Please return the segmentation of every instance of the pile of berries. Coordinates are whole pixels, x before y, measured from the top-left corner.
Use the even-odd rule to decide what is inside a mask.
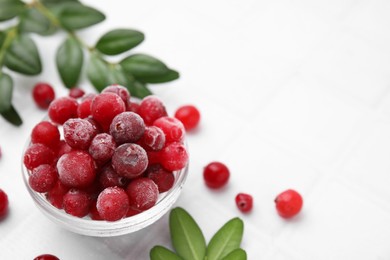
[[[126,88],[118,85],[110,85],[99,94],[86,94],[79,101],[72,97],[61,97],[52,101],[48,109],[49,121],[42,121],[33,128],[31,135],[31,143],[24,153],[24,165],[30,171],[29,184],[34,191],[45,194],[48,201],[54,206],[74,216],[83,217],[88,215],[95,220],[114,221],[137,214],[154,206],[160,194],[171,189],[175,181],[173,172],[181,170],[187,165],[188,155],[184,144],[185,128],[179,119],[168,116],[164,105],[161,100],[154,96],[149,96],[137,103],[130,99],[130,94]]]

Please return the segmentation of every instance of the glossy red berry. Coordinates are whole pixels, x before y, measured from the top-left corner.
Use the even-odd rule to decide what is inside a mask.
[[[180,143],[173,142],[164,147],[162,151],[161,152],[161,163],[164,168],[170,171],[175,171],[183,169],[187,164],[188,162],[188,154],[186,149],[185,146]]]
[[[128,178],[134,178],[140,176],[146,169],[148,165],[148,158],[145,150],[140,146],[136,144],[131,143],[127,143],[117,147],[112,157],[112,165],[115,171],[121,176]]]
[[[240,193],[236,195],[235,199],[236,205],[241,212],[246,213],[251,211],[253,206],[253,198],[251,195],[244,193]]]
[[[64,185],[59,179],[55,184],[53,188],[47,193],[46,192],[46,197],[49,202],[55,207],[59,209],[62,209],[63,207],[63,199],[64,195],[68,192],[69,188]]]
[[[80,218],[85,216],[89,213],[90,203],[90,199],[88,193],[84,191],[76,189],[71,189],[64,195],[63,200],[63,207],[66,213]]]
[[[74,98],[68,97],[61,97],[59,98],[54,100],[50,105],[48,110],[48,114],[51,120],[56,123],[58,124],[62,124],[66,121],[71,118],[76,118],[77,116],[78,103],[77,102]]]
[[[82,98],[81,102],[78,107],[77,112],[78,117],[81,118],[86,118],[91,115],[91,106],[93,98],[97,95],[95,94],[88,94]]]
[[[141,101],[139,106],[137,110],[138,114],[142,117],[146,125],[152,125],[155,120],[161,117],[167,116],[167,112],[165,107],[163,103],[158,97],[154,96],[147,96]]]
[[[53,255],[49,254],[42,254],[44,255],[40,255],[34,258],[34,260],[60,260],[60,259]]]
[[[129,197],[130,205],[131,208],[141,211],[144,211],[152,207],[156,204],[158,198],[158,194],[159,194],[157,185],[149,178],[138,178],[131,181],[126,190]]]
[[[125,111],[126,109],[125,103],[123,101],[119,96],[113,93],[107,92],[106,93],[102,93],[94,97],[92,101],[91,108],[91,114],[94,120],[102,127],[104,131],[108,131],[111,123],[114,117],[119,114]]]
[[[154,121],[153,125],[158,127],[164,132],[166,140],[167,143],[172,142],[182,142],[185,136],[185,129],[181,121],[175,118],[166,116],[167,117],[161,117],[158,119]]]
[[[230,172],[227,166],[224,164],[220,162],[211,162],[204,168],[203,175],[205,182],[208,187],[213,188],[215,189],[220,188],[225,185],[228,181],[230,176]]]
[[[125,217],[129,208],[129,198],[126,192],[122,188],[116,187],[108,187],[103,190],[99,195],[97,200],[96,207],[99,214],[104,220],[111,221],[115,221]]]
[[[58,178],[56,170],[53,166],[47,164],[43,164],[33,169],[30,176],[29,177],[29,184],[32,189],[37,192],[44,193],[42,192],[47,192],[53,188],[56,183]]]
[[[25,165],[27,169],[31,170],[43,164],[49,164],[49,165],[53,164],[55,159],[55,155],[53,151],[48,147],[42,144],[38,143],[34,144],[31,144],[27,149],[25,152],[24,157],[24,165]]]
[[[195,128],[199,124],[200,118],[200,113],[198,109],[195,106],[191,105],[185,105],[177,109],[174,116],[182,122],[186,130],[189,131]]]
[[[55,99],[55,94],[54,90],[52,86],[46,83],[37,83],[34,87],[32,92],[33,98],[38,107],[42,108],[43,109],[47,109],[52,101]]]
[[[46,121],[41,121],[43,122],[38,123],[33,129],[31,133],[31,142],[34,143],[40,143],[45,145],[49,147],[57,147],[59,143],[60,139],[60,133],[56,125],[55,125],[50,122]]]
[[[113,93],[119,96],[123,101],[126,106],[126,108],[130,101],[130,94],[128,90],[124,87],[120,85],[115,84],[113,85],[108,86],[101,92],[104,93]]]
[[[9,203],[7,194],[1,189],[0,190],[0,219],[4,218],[7,215],[8,211],[8,207]]]
[[[69,91],[69,96],[76,99],[79,98],[83,97],[85,93],[82,89],[75,87],[77,88],[71,88]]]
[[[303,205],[303,200],[300,194],[294,190],[290,189],[279,194],[275,199],[276,208],[279,215],[284,218],[289,218],[293,217],[298,214],[301,210]]]

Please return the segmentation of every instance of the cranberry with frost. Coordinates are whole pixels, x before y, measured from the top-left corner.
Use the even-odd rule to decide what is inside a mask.
[[[69,188],[64,185],[60,180],[58,180],[50,191],[46,193],[46,197],[49,202],[55,207],[59,209],[62,209],[63,207],[63,199],[64,195],[68,192]]]
[[[62,156],[63,154],[68,153],[71,151],[72,151],[72,147],[69,146],[65,141],[66,140],[60,140],[59,146],[58,144],[56,151],[57,149],[57,156],[58,158]]]
[[[118,186],[118,187],[122,187],[126,186],[128,182],[126,178],[122,176],[119,176],[110,164],[104,166],[100,172],[99,177],[99,181],[100,187],[104,188]]]
[[[225,185],[228,181],[230,176],[230,172],[227,166],[224,164],[220,162],[211,162],[205,167],[203,171],[203,175],[205,182],[208,187],[213,188],[215,189],[220,188]]]
[[[129,208],[129,198],[125,191],[121,188],[117,187],[108,187],[101,192],[98,197],[96,205],[98,213],[104,220],[111,221],[115,221],[121,219],[126,216],[127,212]]]
[[[66,121],[71,118],[76,118],[77,116],[78,103],[77,102],[74,98],[68,97],[60,97],[52,102],[49,107],[48,112],[50,119],[54,122],[58,124],[62,124]]]
[[[31,170],[43,164],[49,164],[49,165],[53,164],[55,159],[55,155],[53,151],[45,145],[38,143],[35,144],[31,144],[27,149],[25,152],[24,157],[24,165],[25,165],[27,169]]]
[[[246,213],[251,211],[253,206],[253,198],[251,195],[244,193],[240,193],[236,195],[235,199],[236,205],[241,212]]]
[[[153,125],[158,127],[164,132],[166,139],[166,143],[173,142],[182,142],[184,138],[185,134],[185,129],[182,123],[178,119],[171,117],[166,116],[168,117],[162,117],[154,121]]]
[[[298,214],[301,210],[303,205],[303,200],[300,194],[294,190],[290,189],[279,194],[274,200],[277,211],[280,216],[284,218],[289,218],[293,217]]]
[[[66,121],[63,126],[64,136],[65,140],[72,148],[84,150],[88,148],[92,140],[97,133],[92,124],[88,120],[76,118],[73,118]]]
[[[162,149],[161,154],[161,163],[164,168],[170,171],[175,171],[183,169],[186,166],[188,162],[188,154],[185,147],[181,143],[177,143],[175,142],[169,144]]]
[[[43,109],[47,109],[52,101],[55,99],[55,93],[53,88],[50,84],[44,83],[37,83],[34,87],[32,91],[33,98],[38,107],[42,108]]]
[[[95,136],[92,140],[91,144],[89,147],[89,152],[93,159],[102,163],[106,162],[110,160],[116,148],[116,144],[113,137],[110,135],[106,133],[100,133]]]
[[[58,178],[56,170],[53,166],[47,164],[43,164],[33,169],[30,176],[29,177],[29,184],[31,188],[35,191],[40,193],[47,192],[53,188],[56,183]]]
[[[76,150],[70,152],[61,156],[57,163],[57,168],[59,176],[60,181],[65,185],[69,187],[79,188],[83,188],[87,187],[93,183],[96,175],[95,171],[95,167],[93,159],[87,152]]]
[[[93,98],[97,95],[92,93],[93,94],[88,94],[82,98],[77,110],[77,114],[79,118],[86,118],[91,115],[91,106]]]
[[[127,106],[130,101],[130,94],[128,90],[124,87],[120,85],[116,84],[112,85],[110,85],[103,89],[102,93],[113,93],[119,96],[123,101],[126,106],[127,108]]]
[[[145,128],[145,131],[140,141],[141,146],[145,148],[147,150],[158,151],[162,149],[164,147],[165,143],[165,135],[163,131],[159,128],[155,126],[149,126]]]
[[[66,213],[80,218],[85,216],[89,213],[90,203],[90,199],[88,193],[84,191],[76,189],[71,189],[64,195],[63,200],[63,207]]]
[[[137,103],[133,101],[129,101],[127,105],[127,111],[133,112],[138,114],[139,103]]]
[[[60,260],[60,259],[53,255],[49,254],[42,254],[44,255],[40,255],[34,258],[34,260]]]
[[[149,178],[155,182],[158,187],[159,192],[161,193],[165,192],[169,190],[173,187],[175,179],[175,178],[172,172],[165,169],[159,164],[153,164],[148,167],[145,173],[145,176]]]
[[[33,129],[31,133],[31,142],[34,143],[40,143],[45,145],[49,147],[56,147],[58,144],[60,140],[60,133],[58,129],[55,125],[50,122],[46,121],[42,121],[37,124]]]
[[[8,207],[9,203],[7,194],[1,189],[0,190],[0,219],[4,218],[7,215],[8,211]]]
[[[92,201],[90,206],[89,215],[92,220],[103,220],[103,219],[99,214],[97,210],[97,205],[96,207],[97,199],[96,199]]]
[[[156,203],[158,198],[158,194],[159,194],[157,185],[149,178],[138,178],[131,181],[127,187],[126,191],[129,197],[130,204],[130,208],[135,209],[140,211],[144,211],[153,207]]]
[[[92,101],[91,108],[91,114],[94,120],[96,120],[103,129],[104,131],[108,131],[111,123],[114,117],[119,114],[125,111],[126,109],[125,103],[123,101],[119,96],[113,93],[108,92],[106,93],[102,93],[94,97]]]
[[[144,133],[145,129],[145,125],[142,118],[137,114],[133,112],[124,112],[117,115],[112,121],[110,128],[110,133],[114,138],[117,144],[130,143],[136,142],[141,138]]]
[[[141,101],[137,111],[138,113],[143,119],[146,125],[152,125],[154,121],[161,117],[167,116],[167,112],[165,107],[163,103],[158,97],[154,96],[147,96]]]
[[[186,130],[189,131],[195,128],[196,128],[199,123],[200,119],[200,113],[198,109],[195,106],[191,105],[184,105],[186,106],[182,106],[177,109],[174,116],[182,122]]]
[[[76,99],[79,98],[83,97],[85,93],[82,89],[75,87],[76,88],[71,88],[69,91],[69,96]]]
[[[121,176],[128,178],[134,178],[140,176],[146,169],[148,165],[148,160],[146,152],[142,147],[136,144],[130,143],[126,143],[116,148],[112,158],[112,165],[116,172]]]

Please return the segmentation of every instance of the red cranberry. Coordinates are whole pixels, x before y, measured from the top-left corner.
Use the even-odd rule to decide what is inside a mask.
[[[129,207],[128,213],[127,211],[126,217],[131,217],[136,215],[142,212],[142,211],[136,209],[130,208]]]
[[[150,165],[153,164],[157,164],[162,162],[162,152],[160,151],[147,151],[148,160]]]
[[[92,220],[103,220],[103,219],[99,214],[97,210],[96,202],[97,204],[97,199],[96,199],[92,201],[91,204],[89,212],[89,215]]]
[[[184,138],[185,134],[185,129],[183,125],[178,119],[171,117],[162,117],[154,121],[153,125],[159,127],[164,133],[166,138],[166,142],[182,142]]]
[[[145,173],[145,176],[149,178],[155,182],[158,187],[159,192],[161,193],[165,192],[169,190],[173,187],[175,179],[175,178],[172,172],[165,169],[159,164],[153,164],[148,167]]]
[[[137,210],[144,211],[152,207],[156,204],[158,198],[158,194],[159,194],[157,185],[149,178],[138,178],[131,181],[126,190],[127,194],[128,194],[130,203],[130,207]]]
[[[54,163],[55,157],[54,153],[51,149],[46,146],[42,144],[37,143],[29,146],[25,152],[24,157],[24,165],[25,165],[27,169],[31,170],[43,164],[48,164],[50,165]]]
[[[187,131],[194,129],[199,123],[200,119],[200,113],[199,111],[195,106],[191,105],[186,105],[177,109],[174,116],[182,122],[184,126]]]
[[[52,86],[46,83],[37,83],[34,87],[32,92],[33,98],[38,107],[42,108],[43,109],[47,109],[52,101],[55,99],[55,93]]]
[[[165,146],[161,152],[161,163],[164,168],[170,171],[175,171],[183,169],[187,164],[188,162],[188,154],[183,144],[173,142],[175,143],[169,143],[166,147]]]
[[[44,255],[40,255],[34,258],[34,260],[60,260],[60,259],[53,255],[49,254],[42,254]]]
[[[88,148],[92,140],[97,133],[92,124],[88,120],[76,118],[73,118],[66,121],[63,126],[64,136],[65,140],[72,148],[84,150]]]
[[[60,181],[67,186],[77,188],[83,188],[87,187],[92,184],[95,178],[95,167],[94,162],[91,156],[87,152],[75,150],[61,156],[57,163],[57,168]]]
[[[158,151],[162,149],[164,147],[165,143],[165,135],[163,131],[159,128],[155,126],[149,126],[145,128],[145,131],[140,141],[141,146],[146,149],[149,150]]]
[[[108,187],[101,192],[98,197],[96,206],[99,214],[104,220],[111,221],[115,221],[121,219],[126,216],[127,212],[129,208],[129,198],[125,191],[121,188],[117,187]]]
[[[284,218],[289,218],[293,217],[299,213],[303,205],[303,200],[300,194],[294,190],[290,189],[281,193],[276,197],[275,202],[277,211],[280,216]]]
[[[1,189],[0,190],[0,219],[4,218],[7,215],[8,211],[8,206],[9,202],[8,201],[8,197],[6,193]]]
[[[76,88],[71,88],[69,91],[69,96],[76,99],[79,98],[83,97],[85,93],[82,89],[75,87]]]
[[[102,188],[113,187],[115,186],[122,187],[126,186],[127,182],[127,179],[124,177],[118,175],[112,167],[111,165],[106,165],[101,171],[99,177],[99,183]]]
[[[58,124],[62,124],[66,121],[71,118],[76,118],[77,116],[77,112],[78,104],[76,100],[72,98],[68,97],[60,97],[52,102],[49,107],[48,114],[51,120],[56,123]]]
[[[117,85],[111,85],[106,87],[102,92],[103,93],[113,93],[119,96],[123,101],[126,106],[128,105],[130,98],[130,94],[128,90],[124,87],[116,84]]]
[[[235,199],[236,205],[241,212],[246,213],[252,210],[253,204],[253,198],[251,195],[244,193],[240,193],[236,195]]]
[[[121,176],[128,178],[134,178],[140,176],[146,169],[148,164],[148,160],[147,155],[145,151],[140,145],[127,143],[117,147],[112,157],[112,165],[116,172]]]
[[[46,192],[46,197],[49,202],[55,207],[59,209],[62,209],[63,207],[63,199],[64,195],[68,192],[69,188],[64,185],[59,179],[55,184],[53,188],[47,193]]]
[[[129,101],[127,105],[127,111],[137,113],[138,115],[138,109],[140,105],[138,103],[131,101]]]
[[[102,127],[104,131],[108,131],[111,123],[114,117],[119,114],[125,111],[126,109],[125,105],[122,99],[117,95],[113,93],[102,93],[96,96],[92,101],[91,108],[91,112],[93,119],[97,121]]]
[[[163,103],[160,99],[155,96],[146,96],[141,102],[138,108],[138,113],[143,119],[146,125],[152,125],[155,120],[161,117],[166,116],[167,116],[167,112],[165,107]]]
[[[57,127],[51,123],[47,121],[43,121],[39,123],[33,128],[31,135],[31,142],[34,143],[40,143],[45,145],[49,147],[56,147],[58,144],[60,140],[60,133]]]
[[[144,122],[140,116],[133,112],[124,112],[117,115],[112,121],[110,128],[110,133],[114,138],[117,144],[132,143],[138,141],[142,136],[144,134],[145,128]]]
[[[63,207],[66,213],[80,218],[85,216],[89,213],[90,201],[89,197],[87,192],[81,190],[75,189],[71,189],[64,195],[63,200]]]
[[[95,94],[86,94],[88,95],[84,96],[81,102],[78,107],[77,112],[78,117],[81,118],[86,118],[91,115],[91,106],[93,98],[97,95]]]
[[[100,133],[102,134],[97,134],[93,139],[90,146],[89,147],[89,152],[93,159],[97,161],[99,161],[99,163],[104,163],[110,160],[116,148],[116,144],[113,137],[110,135],[106,133]]]
[[[58,178],[56,170],[53,166],[47,164],[43,164],[33,169],[31,174],[29,177],[29,184],[32,189],[37,192],[44,193],[42,192],[47,192],[53,188],[56,183]]]
[[[225,185],[228,181],[230,176],[230,174],[229,170],[226,165],[220,162],[212,162],[209,164],[204,168],[203,175],[206,185],[211,188],[216,188],[214,189],[220,188]]]
[[[60,142],[58,146],[57,147],[57,156],[58,158],[62,156],[62,155],[70,152],[71,150],[72,152],[72,147],[69,146],[64,140],[60,140]]]

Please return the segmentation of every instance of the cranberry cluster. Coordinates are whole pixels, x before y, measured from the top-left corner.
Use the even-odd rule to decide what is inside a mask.
[[[154,96],[148,96],[139,103],[130,100],[130,94],[126,88],[118,85],[110,85],[99,94],[84,95],[79,101],[70,96],[58,98],[52,101],[48,109],[49,121],[42,121],[33,128],[31,135],[31,143],[24,155],[24,165],[30,172],[29,183],[34,191],[45,194],[48,201],[54,206],[74,216],[83,217],[88,215],[95,220],[114,221],[137,214],[154,206],[158,199],[158,195],[171,189],[175,180],[173,172],[183,169],[188,161],[188,155],[184,144],[185,128],[178,118],[169,117],[162,101]]]

